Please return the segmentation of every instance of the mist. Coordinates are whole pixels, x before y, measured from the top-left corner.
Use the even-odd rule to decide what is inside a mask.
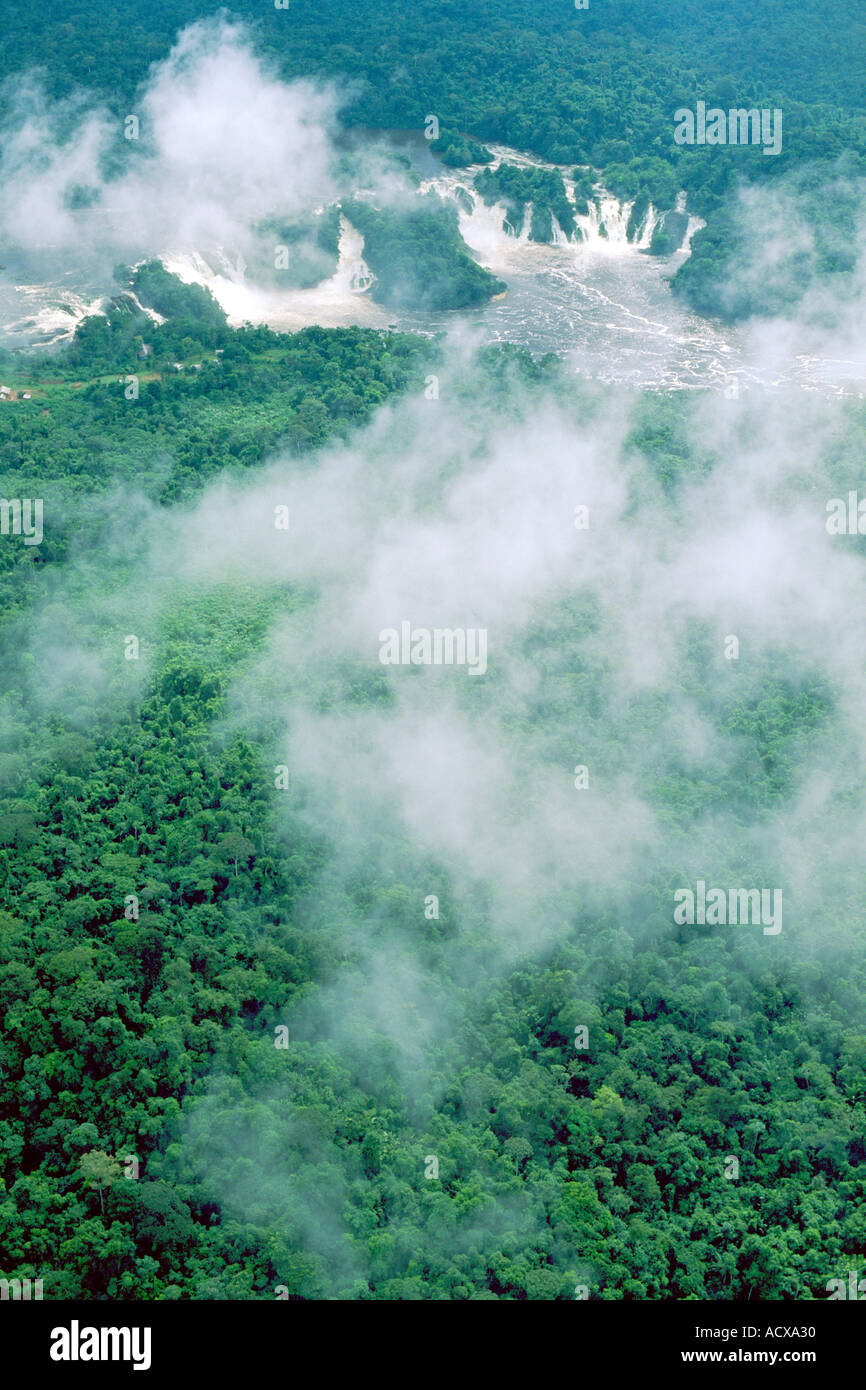
[[[576,385],[563,373],[541,394],[514,379],[501,394],[476,364],[471,347],[447,347],[436,400],[421,393],[384,408],[349,444],[326,448],[311,460],[279,455],[249,479],[219,480],[194,503],[166,513],[139,498],[130,570],[106,592],[100,572],[112,557],[79,559],[81,599],[67,619],[59,595],[34,624],[39,706],[60,707],[101,669],[106,690],[115,688],[119,633],[139,633],[146,661],[162,614],[182,594],[231,583],[300,595],[272,626],[264,650],[231,690],[225,729],[271,739],[272,762],[290,767],[291,787],[274,795],[274,814],[326,838],[346,885],[361,871],[394,876],[413,893],[382,944],[347,941],[371,972],[362,984],[378,1031],[411,1042],[381,1001],[392,993],[396,951],[409,972],[396,993],[409,998],[427,894],[485,904],[485,938],[504,962],[555,946],[591,913],[620,912],[641,933],[630,906],[636,886],[672,873],[752,885],[749,864],[786,892],[782,942],[757,942],[755,949],[807,952],[819,942],[828,882],[849,883],[852,848],[866,827],[859,715],[866,697],[863,550],[858,538],[827,533],[827,501],[857,485],[856,463],[839,462],[835,445],[841,426],[862,428],[861,408],[797,392],[776,398],[705,396],[683,413],[685,438],[704,465],[671,483],[634,441],[642,398]],[[722,796],[678,817],[660,809],[658,791],[673,774],[724,788],[746,742],[729,721],[774,682],[826,691],[827,710],[790,766],[782,809],[736,808]],[[382,665],[380,633],[406,621],[415,627],[486,631],[487,670],[473,677],[466,666]],[[89,632],[90,677],[58,635],[70,623]],[[435,1028],[422,979],[414,987],[420,1014]],[[109,497],[101,524],[123,526]],[[279,508],[288,508],[288,530],[274,524]],[[589,785],[574,785],[581,766]]]
[[[719,983],[850,958],[862,948],[866,766],[861,724],[866,692],[866,552],[860,534],[835,534],[827,524],[833,501],[861,488],[866,416],[861,398],[790,388],[665,396],[604,386],[560,363],[493,367],[477,326],[458,323],[440,342],[435,375],[381,406],[347,440],[301,455],[285,446],[247,472],[229,467],[190,501],[162,508],[147,490],[111,482],[96,501],[69,488],[46,489],[45,529],[69,542],[62,573],[48,573],[4,649],[18,688],[0,707],[5,785],[20,786],[32,769],[19,750],[38,740],[36,770],[68,731],[91,737],[140,708],[167,641],[203,594],[269,596],[273,609],[254,653],[231,671],[213,744],[240,739],[257,748],[277,846],[316,847],[315,870],[298,891],[297,915],[327,965],[286,1003],[268,999],[252,1033],[219,1053],[206,1089],[178,1122],[178,1142],[153,1170],[194,1172],[229,1217],[268,1233],[276,1268],[309,1251],[312,1295],[358,1296],[370,1274],[344,1216],[358,1175],[377,1171],[391,1114],[409,1115],[423,1159],[440,1154],[445,1098],[483,1120],[491,1109],[484,1079],[462,1080],[474,1033],[489,1028],[485,990],[572,953],[591,964],[592,985],[559,1012],[594,1026],[620,963],[654,947],[685,973],[704,953],[718,959]],[[345,90],[277,77],[240,27],[220,19],[191,25],[151,73],[136,102],[137,139],[85,98],[53,103],[33,78],[13,83],[3,135],[1,237],[43,265],[60,260],[104,275],[117,259],[223,250],[255,256],[265,223],[302,216],[338,197],[347,177],[337,121]],[[783,244],[805,285],[796,301],[747,325],[749,350],[764,372],[811,353],[862,363],[866,239],[855,218],[847,279],[829,286],[817,273],[821,252],[796,188],[742,194],[739,212],[752,250],[731,279],[732,301],[764,284]],[[781,931],[750,924],[685,925],[674,916],[676,894],[699,884],[772,895]],[[384,633],[484,634],[484,669],[467,661],[383,660]],[[510,1191],[441,1242],[469,1260],[478,1231],[520,1241],[532,1223]],[[351,1163],[328,1129],[322,1100],[343,1085],[365,1088]],[[353,173],[395,207],[411,195],[385,153],[356,152]],[[828,189],[857,203],[864,189],[837,169]],[[150,458],[152,476],[170,479],[172,459]],[[287,1029],[289,1068],[273,1043],[277,1028]],[[785,738],[765,737],[780,709],[786,714]],[[866,1026],[866,1003],[851,1002],[851,1021]],[[123,656],[131,635],[142,650],[133,664]]]
[[[3,93],[0,170],[4,186],[0,236],[47,266],[61,258],[107,271],[119,257],[131,261],[161,253],[226,248],[236,253],[252,248],[258,224],[269,218],[289,218],[335,197],[336,121],[343,94],[335,86],[300,80],[285,84],[254,49],[244,27],[218,18],[196,22],[182,31],[167,58],[154,63],[129,116],[120,123],[83,93],[63,101],[52,101],[34,74],[8,80]]]

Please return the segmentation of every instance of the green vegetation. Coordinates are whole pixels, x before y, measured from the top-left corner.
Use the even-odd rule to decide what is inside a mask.
[[[552,239],[554,215],[565,235],[570,237],[576,231],[572,206],[568,199],[562,176],[558,170],[500,164],[495,171],[484,168],[475,178],[474,186],[487,205],[504,200],[507,208],[506,230],[517,237],[523,228],[527,203],[533,205],[529,234],[531,240],[548,244]]]
[[[782,0],[727,0],[721,14],[708,14],[705,1],[609,0],[580,12],[568,4],[526,7],[526,0],[457,0],[413,13],[411,25],[399,0],[358,0],[350,27],[341,0],[294,7],[289,42],[281,12],[263,14],[258,0],[237,0],[231,10],[250,24],[258,47],[272,57],[285,76],[347,77],[355,93],[343,116],[348,125],[423,129],[428,112],[438,114],[446,146],[461,163],[484,141],[502,142],[555,163],[591,165],[606,172],[611,189],[629,197],[647,195],[658,209],[671,209],[676,190],[687,189],[690,209],[710,221],[694,242],[695,260],[679,285],[694,306],[725,311],[720,261],[736,256],[729,222],[718,216],[742,180],[767,185],[810,162],[829,167],[848,150],[862,173],[866,154],[866,100],[859,57],[866,47],[866,20],[851,0],[802,0],[794,7]],[[131,19],[102,0],[75,0],[59,27],[48,11],[35,11],[23,0],[9,0],[7,24],[16,41],[5,46],[0,76],[36,65],[46,70],[51,91],[65,95],[85,81],[105,98],[120,122],[134,107],[135,92],[153,58],[167,52],[181,26],[213,11],[205,0],[159,0]],[[733,147],[693,148],[673,144],[674,111],[694,107],[699,99],[724,107],[782,108],[785,143],[778,159]],[[821,62],[813,56],[819,34]]]
[[[654,227],[649,250],[651,254],[663,256],[671,255],[681,247],[687,230],[689,218],[686,213],[669,210],[663,213]]]
[[[858,237],[863,215],[862,173],[857,160],[849,157],[838,160],[830,170],[814,166],[791,173],[769,198],[756,207],[732,206],[721,209],[709,226],[693,240],[692,254],[673,280],[673,288],[699,311],[732,320],[754,315],[770,316],[798,312],[809,294],[819,289],[840,301],[857,293],[856,277]],[[760,275],[742,275],[742,268],[752,262],[755,244],[771,237],[778,249],[771,263],[763,267]]]
[[[623,200],[635,199],[651,201],[655,207],[665,210],[673,207],[681,185],[678,174],[666,161],[658,157],[645,157],[635,159],[626,165],[613,163],[604,167],[604,184],[611,192]]]
[[[225,328],[226,320],[224,313],[208,290],[198,285],[185,283],[166,271],[160,260],[151,260],[139,266],[132,275],[132,286],[140,302],[146,307],[155,309],[161,316],[172,319],[172,331],[181,332],[193,330],[216,333]]]
[[[130,487],[167,515],[221,470],[248,473],[279,443],[306,469],[316,444],[349,437],[377,404],[410,389],[420,395],[438,344],[394,334],[311,330],[292,336],[212,327],[225,344],[222,365],[143,379],[135,404],[123,398],[124,355],[112,378],[74,387],[72,373],[100,369],[112,341],[133,352],[135,336],[110,319],[106,341],[86,322],[66,358],[13,360],[13,377],[28,371],[35,399],[0,409],[4,488],[41,491],[51,518],[43,544],[28,551],[5,540],[0,658],[9,673],[0,693],[0,1066],[0,1265],[7,1276],[45,1277],[46,1298],[271,1299],[279,1285],[293,1298],[566,1300],[584,1282],[595,1299],[822,1299],[827,1278],[864,1258],[865,957],[857,923],[838,933],[837,902],[815,924],[827,945],[779,959],[762,953],[760,938],[674,928],[669,910],[676,866],[663,865],[612,914],[575,909],[565,940],[503,966],[491,955],[485,895],[455,895],[445,865],[368,869],[347,888],[340,875],[339,850],[278,801],[273,777],[279,725],[267,718],[239,733],[231,721],[231,691],[254,664],[273,623],[316,602],[296,585],[160,578],[167,601],[147,630],[148,666],[139,678],[122,658],[122,626],[104,621],[124,584],[141,590],[138,547],[108,539],[112,494],[123,487],[123,528],[137,525]],[[723,805],[733,817],[770,817],[790,800],[806,749],[833,730],[834,692],[821,678],[786,679],[771,665],[719,696],[699,631],[683,647],[684,694],[738,750],[722,778],[709,782],[672,751],[648,766],[643,791],[672,830]],[[532,723],[554,747],[576,726],[594,766],[603,766],[654,724],[657,696],[650,690],[611,728],[611,670],[586,644],[598,617],[577,595],[555,614],[556,645],[530,625],[522,657],[545,666]],[[363,964],[360,945],[386,948],[395,930],[412,936],[434,870],[443,908],[416,945],[450,1025],[425,1046],[420,1068],[358,1010],[339,1020],[352,1046],[333,1036],[327,993]],[[576,398],[573,378],[515,348],[486,348],[459,389],[474,409],[518,423],[527,400]],[[46,619],[62,584],[65,644],[106,666],[101,697],[43,706],[27,632]],[[688,401],[648,399],[639,405],[627,447],[647,460],[668,499],[714,457],[694,457],[686,442]],[[383,699],[380,675],[335,670],[328,700],[362,708]],[[189,297],[150,266],[135,289],[188,327]],[[152,334],[155,361],[177,350],[172,317]],[[848,419],[852,458],[866,435],[862,414]],[[742,1166],[739,1181],[723,1180],[731,1156]],[[587,1047],[575,1048],[576,1027],[588,1027]]]
[[[747,662],[721,662],[716,632],[651,588],[653,564],[698,517],[710,540],[725,507],[686,508],[697,482],[724,483],[735,444],[770,455],[759,414],[736,416],[716,447],[700,393],[642,397],[584,383],[557,360],[503,345],[451,355],[441,340],[386,331],[231,329],[213,296],[151,262],[117,269],[118,294],[56,354],[0,353],[1,376],[23,397],[0,403],[0,494],[45,500],[45,536],[32,547],[0,534],[0,1277],[43,1278],[46,1300],[299,1300],[572,1300],[582,1284],[593,1300],[815,1300],[866,1259],[866,950],[855,712],[861,657],[854,618],[821,670],[804,619],[793,654],[754,642]],[[347,122],[417,127],[439,110],[445,163],[483,162],[483,140],[508,142],[574,169],[580,211],[600,166],[612,191],[633,199],[632,232],[652,204],[665,210],[649,249],[666,255],[686,226],[671,206],[680,185],[709,220],[675,286],[705,313],[774,313],[800,305],[815,282],[850,284],[864,142],[860,18],[847,0],[731,1],[719,16],[701,0],[606,0],[584,12],[511,0],[448,0],[405,19],[392,0],[323,1],[281,13],[236,0],[285,74],[355,77]],[[326,570],[339,546],[377,576],[388,536],[411,516],[411,473],[426,507],[423,541],[456,593],[460,564],[524,564],[554,449],[566,450],[580,499],[582,458],[600,447],[606,506],[624,484],[627,546],[655,526],[646,564],[612,597],[570,579],[507,628],[509,679],[437,687],[430,703],[502,732],[496,755],[458,772],[478,781],[483,812],[515,837],[487,851],[500,866],[532,844],[546,774],[585,759],[596,785],[627,782],[629,813],[577,868],[543,857],[544,893],[513,905],[515,936],[502,930],[503,885],[465,874],[376,818],[380,786],[363,781],[365,823],[352,845],[320,817],[306,757],[316,717],[355,752],[399,702],[377,658],[316,661],[345,614],[329,609]],[[9,1],[3,74],[39,59],[58,95],[85,77],[125,115],[147,66],[204,3],[158,0],[139,14],[93,0],[54,12]],[[345,200],[383,304],[440,311],[477,306],[505,288],[465,252],[455,208],[432,195],[398,208]],[[678,151],[671,143],[673,107],[712,96],[786,109],[785,155],[753,162],[746,177],[764,181],[772,228],[784,230],[794,196],[809,229],[765,279],[742,286],[730,272],[755,233],[729,199],[744,171],[743,151]],[[798,858],[815,804],[832,828],[847,823],[847,863],[827,834],[787,895],[785,937],[676,924],[671,902],[696,842],[716,883],[765,884]],[[234,543],[257,482],[319,484],[347,483],[329,552],[316,515],[286,535],[288,556],[320,548],[327,563],[289,580]],[[821,527],[826,486],[845,496],[863,472],[866,408],[855,400],[803,415],[819,442],[790,471],[761,477],[778,506],[798,486],[797,536]],[[477,190],[539,241],[575,228],[560,172],[505,165],[476,175]],[[339,208],[260,230],[262,263],[279,275],[270,240],[289,248],[286,284],[313,285],[338,257]],[[658,669],[639,670],[612,605],[644,604],[648,624],[676,609]],[[400,750],[406,762],[423,755],[448,797],[411,814],[448,814],[456,788],[425,724]],[[443,496],[469,510],[468,551],[451,571]],[[362,456],[377,484],[397,460],[393,513],[350,480]],[[502,792],[496,775],[528,758],[539,777],[539,800]],[[369,505],[375,542],[355,557],[351,529]],[[737,581],[747,587],[756,527],[747,515]],[[615,861],[609,897],[574,889],[602,879],[605,852]],[[809,619],[832,625],[836,575]],[[866,539],[851,536],[845,580],[853,586]],[[790,169],[803,150],[827,152],[824,167]],[[808,42],[818,28],[828,44],[818,72]],[[769,548],[784,582],[800,561]],[[637,851],[644,808],[659,834]],[[424,394],[431,371],[444,382],[441,400]],[[511,474],[495,472],[497,448],[510,453]],[[288,706],[300,731],[287,745]],[[440,913],[423,912],[433,884]]]
[[[591,172],[583,168],[577,167],[572,172],[572,177],[574,184],[574,195],[575,209],[578,214],[585,216],[589,214],[589,205],[595,196],[594,184],[595,178]]]
[[[266,328],[222,329],[216,339],[226,345],[196,370],[195,359],[205,355],[200,334],[191,339],[186,318],[158,325],[125,311],[84,320],[66,353],[41,359],[5,353],[0,360],[12,387],[31,390],[32,400],[6,403],[0,409],[0,476],[4,496],[42,496],[51,521],[40,547],[0,545],[0,605],[6,616],[44,593],[54,568],[89,537],[96,545],[102,524],[99,514],[89,515],[84,497],[123,486],[166,506],[190,497],[217,473],[258,466],[265,452],[280,447],[300,456],[333,437],[345,439],[382,401],[412,385],[419,389],[437,353],[429,341],[402,334],[309,329],[294,335],[277,335]],[[134,375],[140,392],[132,411],[126,393]],[[144,337],[152,351],[144,361],[137,356]],[[185,303],[178,281],[178,306]],[[115,352],[114,371],[105,370]]]
[[[492,162],[493,156],[487,147],[472,138],[456,132],[443,132],[436,140],[431,142],[430,148],[438,154],[445,165],[452,167],[466,167],[476,164],[484,164]]]
[[[457,209],[434,194],[428,194],[408,207],[379,209],[359,200],[344,201],[342,205],[346,217],[364,235],[364,259],[377,278],[372,290],[373,297],[391,308],[410,308],[431,311],[462,309],[485,303],[494,295],[505,291],[506,286],[473,260],[460,236]]]

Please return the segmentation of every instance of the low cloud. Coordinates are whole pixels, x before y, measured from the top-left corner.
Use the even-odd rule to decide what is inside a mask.
[[[254,51],[244,27],[220,19],[197,22],[184,30],[166,59],[154,65],[130,114],[132,125],[89,103],[84,96],[54,102],[33,75],[7,83],[0,169],[4,190],[0,236],[33,252],[70,254],[76,258],[123,256],[130,259],[172,250],[200,250],[219,245],[242,251],[257,223],[267,217],[290,217],[333,197],[334,131],[340,98],[335,87],[300,80],[285,84]]]

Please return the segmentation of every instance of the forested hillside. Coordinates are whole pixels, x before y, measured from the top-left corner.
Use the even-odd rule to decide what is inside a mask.
[[[205,0],[39,7],[8,0],[1,55],[0,355],[0,1301],[26,1279],[55,1302],[558,1301],[749,1304],[826,1301],[834,1285],[866,1291],[866,792],[866,513],[862,311],[866,16],[852,0],[589,0],[450,0],[407,7],[403,0],[236,0],[218,15]],[[701,102],[784,112],[780,151],[675,143],[674,110]]]
[[[314,478],[323,448],[344,448],[380,404],[422,402],[430,371],[448,372],[435,341],[360,331],[232,332],[206,313],[191,348],[210,362],[173,366],[193,328],[190,297],[156,271],[137,273],[137,291],[170,315],[145,333],[153,349],[134,401],[124,395],[144,323],[128,315],[85,323],[65,356],[16,359],[17,383],[32,395],[0,406],[3,485],[8,493],[43,495],[48,523],[42,545],[3,549],[3,694],[0,823],[3,1188],[0,1241],[5,1275],[45,1277],[46,1298],[195,1298],[507,1299],[677,1299],[824,1299],[827,1279],[863,1259],[866,1060],[863,924],[847,891],[778,955],[761,934],[680,928],[670,918],[673,861],[630,883],[618,907],[592,910],[569,897],[568,922],[547,944],[501,954],[488,890],[457,892],[448,866],[394,843],[395,863],[346,870],[339,841],[310,826],[301,770],[283,764],[277,697],[252,719],[237,706],[277,626],[316,610],[313,587],[234,574],[230,543],[215,580],[161,570],[151,549],[215,476],[242,484],[279,450],[288,474]],[[664,743],[642,769],[643,789],[671,840],[724,805],[734,817],[730,835],[791,813],[806,748],[838,737],[834,681],[768,659],[720,695],[702,631],[684,638],[682,690],[737,756],[716,775]],[[545,680],[511,735],[567,760],[575,727],[594,769],[605,769],[662,717],[652,690],[617,712],[616,672],[592,644],[601,615],[579,595],[523,632],[519,659],[543,664]],[[507,348],[485,350],[461,370],[456,404],[478,422],[497,416],[511,431],[568,390],[577,430],[600,409],[556,364]],[[720,463],[687,443],[693,403],[635,398],[625,453],[642,461],[670,504]],[[386,716],[395,699],[378,666],[336,665],[318,690],[313,659],[275,677],[349,718]],[[379,950],[396,965],[416,952],[427,998],[414,1023],[373,1017],[355,985]],[[847,412],[837,470],[863,446],[863,409]],[[140,634],[145,661],[125,659],[131,632]],[[437,884],[438,915],[423,912],[431,881]],[[440,1023],[428,1037],[423,1014],[432,1006]],[[735,869],[760,880],[758,858]]]

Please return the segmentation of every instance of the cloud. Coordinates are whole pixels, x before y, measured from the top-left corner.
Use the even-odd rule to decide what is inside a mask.
[[[167,510],[138,504],[131,548],[128,500],[117,496],[117,548],[128,545],[128,578],[117,580],[117,550],[80,556],[63,568],[69,607],[32,615],[27,663],[45,709],[86,703],[91,676],[58,646],[71,631],[82,648],[120,663],[116,634],[136,631],[151,652],[167,609],[181,627],[186,596],[234,585],[285,598],[260,653],[231,684],[222,729],[262,748],[264,771],[288,763],[290,787],[272,793],[276,832],[310,873],[294,922],[330,963],[294,1000],[266,1007],[288,1026],[299,1057],[314,1052],[387,1112],[398,1092],[421,1128],[446,1089],[460,1085],[460,1065],[497,976],[566,942],[590,959],[599,990],[620,978],[621,962],[651,939],[669,961],[694,960],[675,940],[673,887],[708,884],[784,891],[783,932],[777,937],[746,927],[718,942],[721,981],[855,950],[863,893],[860,847],[866,822],[862,712],[866,698],[866,572],[859,539],[826,532],[826,501],[858,484],[862,422],[857,406],[801,392],[656,402],[618,391],[589,390],[561,371],[542,389],[494,380],[455,342],[445,345],[437,401],[418,391],[381,408],[365,429],[305,460],[280,454],[254,473],[218,480],[193,502]],[[298,1245],[337,1265],[348,1288],[358,1271],[345,1240],[343,1154],[260,1059],[278,1055],[266,1030],[242,1110],[215,1073],[185,1125],[185,1152],[230,1213],[284,1233],[286,1270]],[[378,634],[403,620],[422,626],[483,627],[489,632],[489,669],[477,679],[460,667],[382,666]],[[213,1114],[224,1117],[219,1152],[204,1144]],[[289,506],[289,531],[275,527],[275,508]],[[575,507],[589,507],[589,529],[575,528]],[[439,897],[440,918],[424,915],[429,895]],[[575,766],[588,768],[589,787],[575,787]],[[729,636],[739,638],[738,659],[724,657]],[[259,1117],[278,1116],[275,1140]]]
[[[290,763],[297,797],[291,812],[328,839],[348,881],[365,866],[412,885],[415,921],[404,930],[422,929],[424,895],[438,890],[430,865],[466,901],[483,887],[491,905],[486,929],[506,957],[562,939],[582,912],[616,907],[665,864],[701,872],[766,861],[786,884],[801,875],[802,855],[788,818],[792,805],[818,863],[832,862],[841,843],[825,787],[840,745],[862,772],[857,713],[865,698],[863,570],[856,543],[826,533],[826,499],[853,484],[833,458],[846,407],[805,394],[692,403],[682,422],[694,459],[711,459],[666,488],[654,458],[628,442],[639,400],[621,393],[523,396],[516,384],[504,412],[470,359],[453,345],[436,402],[417,397],[386,408],[349,444],[323,450],[313,468],[282,457],[245,485],[222,483],[155,538],[150,564],[182,582],[287,584],[308,597],[274,626],[265,655],[234,693],[237,726],[282,723],[281,759]],[[830,692],[832,738],[818,721],[808,761],[791,766],[786,802],[765,810],[734,805],[744,791],[731,770],[752,746],[731,713],[761,702],[777,681],[795,691],[824,681]],[[405,620],[416,626],[484,629],[488,635],[488,673],[471,679],[465,667],[389,667],[379,663],[380,632]],[[722,796],[675,814],[661,789],[675,779],[727,788]],[[274,529],[274,508],[290,507],[290,531]],[[574,529],[575,506],[589,506],[589,530]],[[574,788],[575,766],[589,767],[589,790]],[[811,816],[804,801],[809,786],[824,788]],[[726,660],[725,643],[736,636],[739,658]]]
[[[862,379],[866,363],[866,180],[849,158],[830,164],[805,164],[774,184],[744,185],[732,200],[729,213],[736,240],[718,269],[718,302],[729,311],[753,316],[745,326],[749,353],[761,365],[767,380],[798,357],[803,365],[813,359],[813,389],[823,383],[814,379],[819,359],[828,381],[850,387]]]
[[[243,249],[256,223],[267,217],[292,216],[334,196],[332,139],[340,97],[335,88],[301,80],[285,84],[253,50],[244,27],[216,18],[187,26],[166,58],[154,66],[130,114],[138,121],[137,139],[125,139],[125,125],[103,108],[89,106],[82,95],[58,103],[47,96],[33,76],[8,84],[0,173],[4,188],[0,235],[31,250],[86,256],[94,251],[132,259],[169,250],[200,250],[219,245]]]

